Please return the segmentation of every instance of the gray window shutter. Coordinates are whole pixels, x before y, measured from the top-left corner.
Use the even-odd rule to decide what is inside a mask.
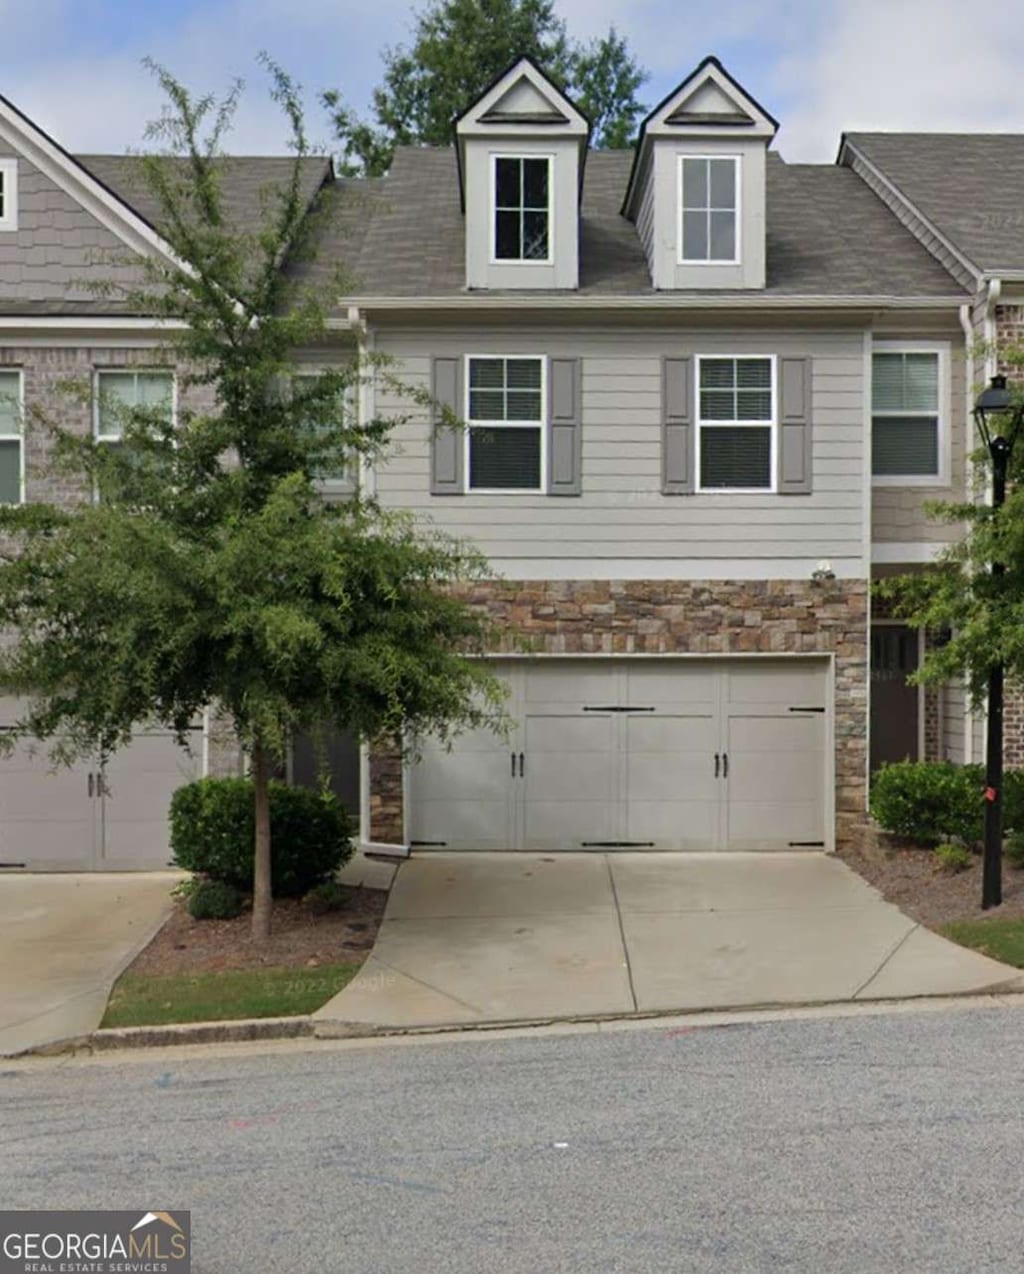
[[[576,496],[581,494],[582,414],[582,382],[581,359],[577,357],[550,357],[548,364],[548,492],[552,495]]]
[[[692,379],[692,359],[688,357],[663,357],[662,362],[662,492],[667,495],[692,494],[695,488],[695,460]]]
[[[462,359],[458,357],[437,357],[432,360],[431,396],[435,403],[431,416],[431,493],[437,495],[460,495],[464,493],[464,468],[465,438],[463,430],[444,424],[440,407],[447,408],[461,421],[463,415],[462,394]]]
[[[804,357],[779,357],[779,432],[778,455],[778,493],[783,494],[809,494],[812,490],[812,359]]]

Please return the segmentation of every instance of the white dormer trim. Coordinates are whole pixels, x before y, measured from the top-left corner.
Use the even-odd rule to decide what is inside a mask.
[[[576,290],[579,279],[579,221],[582,178],[590,130],[589,121],[546,74],[528,58],[522,58],[496,79],[454,124],[461,207],[464,213],[466,284],[467,290]],[[497,249],[496,167],[501,158],[522,160],[541,159],[547,163],[547,258],[499,257]],[[510,217],[503,217],[503,229],[511,231]]]
[[[573,135],[585,138],[589,134],[590,124],[575,106],[530,59],[524,57],[502,74],[455,123],[456,136],[475,135],[536,135],[538,129],[555,128],[560,135]],[[534,99],[544,104],[547,108],[532,112],[528,119],[515,109],[501,110],[501,103],[507,99],[515,99],[517,89],[521,91],[526,88],[532,89]]]

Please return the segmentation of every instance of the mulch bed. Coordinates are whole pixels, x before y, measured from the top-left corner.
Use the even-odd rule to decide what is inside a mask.
[[[881,837],[874,843],[839,851],[838,856],[866,879],[890,902],[924,925],[935,929],[951,921],[988,918],[1015,919],[1024,917],[1024,871],[1017,870],[1004,861],[1003,870],[1003,904],[984,913],[980,908],[981,886],[981,858],[976,856],[971,867],[959,873],[949,874],[938,869],[932,851],[896,842],[883,843]]]
[[[311,967],[364,960],[374,943],[387,898],[386,891],[348,887],[344,907],[319,916],[303,900],[279,900],[274,903],[270,942],[256,947],[250,937],[251,915],[248,910],[233,920],[193,920],[179,902],[163,927],[127,970],[134,975],[158,976],[268,967]]]

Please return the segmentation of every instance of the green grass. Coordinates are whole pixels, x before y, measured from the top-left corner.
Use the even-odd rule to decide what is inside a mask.
[[[314,1011],[344,987],[359,969],[359,964],[347,963],[310,968],[276,968],[231,970],[190,975],[148,976],[125,974],[115,983],[101,1027],[117,1027],[301,1015]]]
[[[1024,919],[985,919],[987,920],[953,922],[943,926],[941,931],[945,936],[962,945],[972,948],[989,957],[1020,968],[1024,968]]]

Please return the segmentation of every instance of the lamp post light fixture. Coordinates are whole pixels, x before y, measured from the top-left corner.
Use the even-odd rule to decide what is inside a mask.
[[[1002,826],[1004,669],[1001,662],[990,667],[988,678],[988,716],[987,723],[982,908],[987,909],[1002,903]],[[1004,375],[994,375],[990,384],[978,397],[973,414],[981,438],[989,453],[993,468],[992,508],[997,511],[1005,502],[1007,477],[1011,455],[1024,421],[1024,403],[1014,403]],[[1005,574],[1005,564],[993,561],[991,568],[994,580]]]

